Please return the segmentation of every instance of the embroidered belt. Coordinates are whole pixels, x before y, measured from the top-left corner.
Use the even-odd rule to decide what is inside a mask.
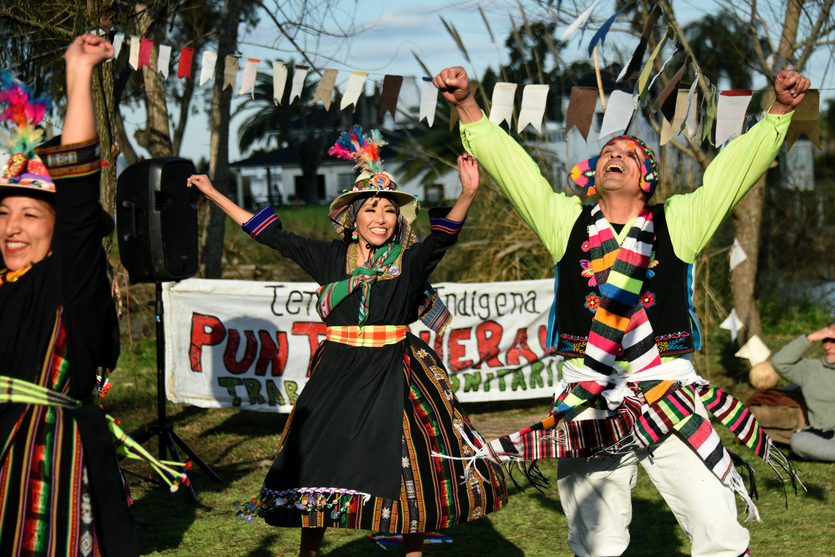
[[[343,326],[327,327],[326,332],[326,340],[357,347],[381,347],[386,345],[395,344],[405,339],[408,330],[407,326],[399,325],[378,326],[371,325],[367,326]]]
[[[188,485],[189,481],[185,474],[174,469],[174,467],[188,466],[176,461],[160,460],[154,457],[120,428],[117,420],[106,414],[107,426],[114,443],[114,448],[117,454],[126,457],[147,462],[169,486],[171,491],[176,491],[181,483]],[[72,409],[82,406],[84,402],[27,381],[6,376],[0,376],[0,403],[8,402],[31,405],[38,405]]]

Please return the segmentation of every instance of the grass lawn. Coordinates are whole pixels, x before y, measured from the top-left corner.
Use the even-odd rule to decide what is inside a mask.
[[[140,532],[142,555],[177,556],[240,556],[297,555],[300,530],[272,528],[259,520],[249,524],[235,518],[233,502],[247,500],[258,492],[273,457],[286,416],[225,409],[207,409],[167,403],[167,414],[176,431],[223,479],[215,484],[195,467],[190,474],[200,502],[193,505],[184,489],[172,494],[164,487],[127,474],[135,502],[131,510]],[[752,462],[757,472],[760,495],[758,505],[763,522],[749,524],[753,556],[835,556],[835,514],[830,497],[835,479],[835,464],[797,462],[809,492],[785,497],[783,485],[774,479],[772,471],[743,446],[734,446],[730,434],[719,425],[718,430],[730,448]],[[566,545],[567,525],[554,483],[542,493],[528,486],[523,493],[510,486],[508,507],[493,515],[445,530],[454,543],[426,546],[425,554],[443,556],[516,555],[568,557],[573,555]],[[112,378],[114,385],[104,402],[106,411],[120,418],[126,431],[136,431],[157,420],[155,342],[147,340],[134,344],[136,367],[131,364],[131,345],[125,341],[119,368]],[[668,508],[642,472],[633,495],[632,542],[626,556],[660,556],[689,554],[689,543]],[[539,401],[467,406],[473,421],[488,438],[537,421],[547,410],[548,401]],[[401,554],[395,549],[385,550],[375,545],[364,531],[328,531],[320,554],[328,556],[380,556]],[[148,476],[147,466],[130,461],[124,464],[129,471]],[[542,462],[544,474],[556,478],[556,462]],[[156,439],[145,444],[157,453]],[[738,386],[737,396],[745,397],[744,387]]]
[[[258,493],[277,446],[287,416],[225,409],[208,409],[167,403],[167,414],[176,431],[223,479],[217,484],[195,467],[190,474],[200,502],[193,505],[184,489],[170,494],[167,488],[134,476],[151,474],[148,468],[132,461],[125,464],[135,503],[131,511],[139,529],[142,555],[166,556],[239,556],[298,555],[299,529],[275,529],[258,520],[251,524],[235,518],[234,501],[246,501]],[[747,524],[751,535],[751,551],[753,556],[835,556],[835,512],[829,495],[835,481],[835,464],[796,462],[809,492],[785,496],[783,484],[775,480],[771,469],[743,446],[735,445],[727,429],[716,427],[727,446],[751,462],[756,469],[760,496],[758,505],[763,522]],[[542,494],[529,486],[523,493],[510,485],[508,507],[493,515],[445,530],[454,543],[426,546],[425,555],[450,556],[573,556],[566,544],[567,526],[554,482]],[[122,357],[104,406],[131,433],[157,421],[155,351],[153,317],[146,303],[153,295],[153,285],[135,285],[130,287],[132,334],[137,340],[132,349],[128,334],[123,335]],[[633,495],[632,542],[625,556],[689,555],[689,543],[661,498],[642,471]],[[266,280],[310,280],[297,266],[251,239],[230,221],[225,242],[226,278]],[[471,405],[466,407],[476,426],[488,440],[541,420],[547,411],[549,400]],[[708,355],[698,354],[695,360],[703,374],[744,401],[752,389],[729,378],[739,364],[724,334],[713,329]],[[396,549],[384,550],[368,539],[369,531],[330,530],[325,537],[321,556],[383,556],[403,554]],[[324,207],[279,208],[285,229],[305,236],[327,239],[336,239]],[[765,339],[773,350],[800,333],[811,331],[810,321],[825,323],[829,316],[790,315],[782,311],[765,312],[764,325],[770,327]],[[556,462],[541,462],[545,475],[556,479]],[[424,211],[416,224],[421,234],[429,228]],[[463,256],[452,252],[441,265],[453,264]],[[156,439],[145,444],[157,453]]]

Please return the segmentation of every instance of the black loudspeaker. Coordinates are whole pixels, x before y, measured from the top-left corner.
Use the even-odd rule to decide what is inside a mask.
[[[175,157],[163,157],[139,161],[121,172],[117,182],[116,203],[118,240],[122,264],[128,271],[131,282],[154,282],[177,281],[193,276],[198,271],[197,212],[192,190],[187,187],[187,179],[196,172],[191,161]]]

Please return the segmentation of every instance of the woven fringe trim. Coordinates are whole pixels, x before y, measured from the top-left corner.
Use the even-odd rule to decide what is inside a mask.
[[[233,508],[238,511],[236,517],[250,523],[254,521],[255,516],[261,516],[282,508],[290,509],[295,508],[302,512],[330,512],[331,519],[337,520],[345,514],[356,509],[357,505],[367,503],[371,498],[370,494],[349,489],[335,488],[295,488],[281,491],[271,490],[263,485],[259,497],[253,497],[250,502],[243,504],[235,501]]]

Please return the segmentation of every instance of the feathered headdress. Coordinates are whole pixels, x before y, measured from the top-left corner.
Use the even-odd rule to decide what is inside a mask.
[[[350,130],[341,133],[337,141],[327,153],[342,159],[355,161],[355,169],[361,169],[361,173],[356,180],[352,190],[347,190],[333,201],[330,207],[332,221],[338,210],[344,207],[363,194],[374,193],[384,193],[396,200],[408,222],[412,222],[419,211],[419,204],[415,196],[399,191],[393,177],[388,173],[383,171],[380,155],[381,148],[387,144],[378,130],[372,130],[369,135],[363,135],[361,127],[357,125]],[[334,221],[338,231],[342,224],[338,225]]]
[[[348,160],[356,161],[355,169],[360,168],[371,175],[382,173],[382,162],[380,158],[380,148],[387,144],[378,130],[371,130],[370,135],[363,135],[361,127],[357,125],[350,130],[341,133],[339,138],[332,148],[328,151],[329,155]]]
[[[0,181],[0,186],[19,187],[50,191],[54,191],[55,187],[44,164],[34,151],[41,142],[44,130],[34,127],[41,122],[49,106],[49,100],[45,97],[36,97],[28,86],[14,79],[9,72],[1,72],[0,77],[0,122],[8,122],[12,128],[11,134],[7,134],[0,129],[0,138],[6,142],[11,158],[5,163]]]

